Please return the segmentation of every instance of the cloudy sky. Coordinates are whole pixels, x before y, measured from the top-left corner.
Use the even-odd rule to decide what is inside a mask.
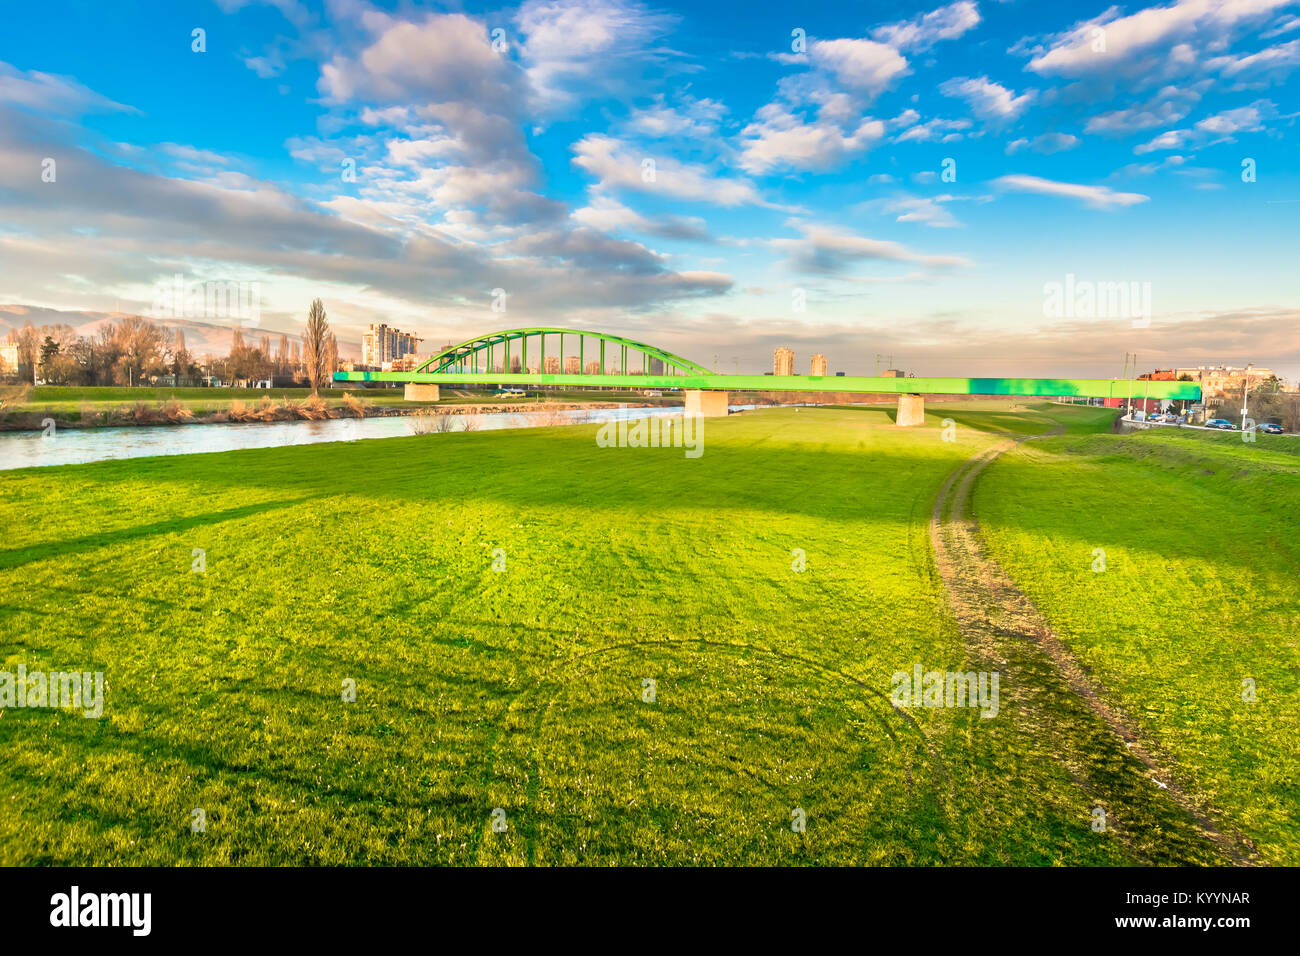
[[[257,282],[264,329],[296,329],[312,296],[321,296],[346,342],[375,320],[418,331],[432,347],[501,328],[543,324],[626,333],[728,371],[769,369],[774,345],[829,354],[832,370],[872,374],[878,352],[918,374],[1120,374],[1125,350],[1138,352],[1144,366],[1254,361],[1300,378],[1297,243],[1300,190],[1295,124],[1300,105],[1300,0],[1182,0],[1161,5],[974,0],[948,4],[696,1],[678,6],[610,0],[528,0],[520,6],[331,0],[161,0],[126,5],[48,0],[7,6],[0,41],[0,302],[82,312],[147,312],[160,279]],[[1048,286],[1129,282],[1150,293],[1150,318],[1052,310]]]

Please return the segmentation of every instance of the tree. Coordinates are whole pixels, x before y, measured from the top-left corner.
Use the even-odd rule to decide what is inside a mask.
[[[330,332],[326,312],[321,299],[315,298],[310,305],[304,337],[304,360],[313,395],[318,395],[322,383],[326,381]]]
[[[172,368],[178,384],[181,384],[181,379],[192,377],[194,362],[192,354],[187,350],[183,329],[174,330],[171,349],[172,353]]]
[[[57,383],[61,378],[59,364],[60,344],[51,336],[47,334],[40,348],[40,367],[43,380],[49,383]]]
[[[22,330],[10,335],[11,343],[17,345],[18,353],[18,368],[21,379],[35,382],[36,370],[38,358],[39,339],[37,331],[28,320]]]
[[[119,384],[139,385],[145,376],[160,374],[166,369],[166,352],[171,339],[164,329],[139,316],[127,316],[108,327],[108,338],[118,354],[112,368],[114,377]]]

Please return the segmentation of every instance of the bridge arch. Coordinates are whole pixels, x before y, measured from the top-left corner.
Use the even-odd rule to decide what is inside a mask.
[[[646,374],[708,375],[708,369],[683,357],[644,343],[607,333],[559,327],[527,327],[493,332],[443,349],[414,370],[423,373],[479,372],[490,373],[495,371],[494,358],[499,356],[502,372],[512,372],[513,359],[518,358],[521,372],[528,372],[528,340],[534,340],[539,372],[546,375],[547,336],[559,336],[558,351],[550,354],[559,358],[558,374],[565,374],[565,357],[576,355],[579,360],[579,374],[585,374],[587,363],[586,340],[596,339],[599,374],[608,374],[607,346],[613,345],[619,374],[627,375],[629,354],[642,356],[642,372]],[[577,338],[577,351],[565,352],[565,337]],[[662,363],[662,372],[654,373],[650,365],[655,361]]]

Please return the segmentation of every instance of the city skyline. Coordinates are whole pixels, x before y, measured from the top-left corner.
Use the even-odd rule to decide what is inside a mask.
[[[42,29],[50,10],[10,10],[0,53],[1,304],[85,316],[149,312],[157,283],[170,277],[260,284],[262,329],[295,332],[312,297],[324,298],[345,350],[358,355],[364,329],[383,322],[432,341],[460,341],[488,331],[540,323],[612,331],[726,368],[768,368],[775,345],[828,355],[831,370],[871,370],[877,351],[922,374],[1117,374],[1126,348],[1146,367],[1267,364],[1292,381],[1300,375],[1290,240],[1300,181],[1287,153],[1294,136],[1295,67],[1300,63],[1300,5],[1289,0],[1125,6],[974,2],[903,4],[878,17],[828,6],[761,8],[717,33],[718,7],[592,1],[429,9],[367,3],[222,0],[205,9],[79,10],[57,37]],[[1121,315],[1104,315],[1107,296],[1053,295],[1091,285],[1134,289]]]

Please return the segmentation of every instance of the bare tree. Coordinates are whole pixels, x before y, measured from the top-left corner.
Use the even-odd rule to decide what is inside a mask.
[[[170,343],[170,337],[162,328],[139,316],[126,316],[112,324],[110,331],[110,340],[116,350],[117,356],[113,368],[113,375],[118,384],[139,385],[146,376],[161,373],[165,368],[167,350]]]
[[[321,300],[317,298],[312,301],[309,311],[304,338],[304,360],[313,395],[318,395],[322,383],[326,380],[330,332],[325,309]]]

